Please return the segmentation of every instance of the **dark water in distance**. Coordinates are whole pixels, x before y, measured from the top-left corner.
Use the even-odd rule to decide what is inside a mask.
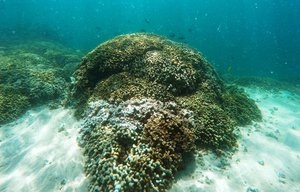
[[[55,39],[60,41],[64,44],[87,52],[99,44],[117,35],[135,32],[149,32],[164,35],[176,41],[187,43],[200,51],[216,66],[219,71],[239,76],[247,76],[251,75],[272,77],[281,79],[300,80],[300,1],[294,0],[190,0],[183,1],[173,0],[41,0],[0,0],[0,46],[6,41],[16,38],[36,38]]]

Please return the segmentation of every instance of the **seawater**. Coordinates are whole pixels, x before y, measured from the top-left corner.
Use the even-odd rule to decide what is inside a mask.
[[[246,0],[238,1],[214,0],[210,1],[200,0],[179,1],[175,0],[148,0],[144,1],[136,0],[117,0],[113,1],[103,0],[91,0],[87,2],[80,0],[69,1],[65,0],[29,0],[25,1],[17,0],[0,0],[0,26],[1,38],[7,40],[18,36],[22,38],[54,38],[73,48],[89,51],[99,44],[117,35],[136,32],[149,32],[167,36],[173,40],[186,43],[202,52],[221,71],[228,72],[235,75],[248,75],[265,76],[284,79],[299,79],[299,57],[300,48],[299,43],[300,24],[298,20],[300,14],[299,9],[300,5],[299,1]]]
[[[63,73],[57,80],[58,85],[73,84],[71,76],[83,56],[100,44],[116,36],[131,33],[152,33],[165,36],[174,41],[186,44],[200,51],[213,66],[227,83],[239,85],[246,89],[246,93],[255,101],[263,115],[263,121],[243,127],[239,133],[238,150],[230,159],[221,159],[209,152],[196,156],[196,160],[180,173],[170,191],[290,191],[295,192],[300,189],[300,117],[300,21],[300,2],[293,0],[289,1],[255,0],[189,0],[185,1],[173,0],[91,0],[87,1],[79,0],[0,0],[0,106],[5,102],[10,102],[11,91],[17,94],[26,92],[31,100],[25,102],[23,97],[11,97],[15,103],[24,105],[19,111],[5,108],[0,109],[0,123],[5,117],[11,120],[0,125],[0,191],[87,191],[88,181],[84,173],[84,157],[78,143],[78,128],[81,122],[74,118],[74,113],[71,109],[57,108],[58,105],[70,105],[64,87],[53,87],[49,89],[47,84],[52,74],[57,75]],[[37,76],[42,80],[33,85],[23,79]],[[34,99],[51,100],[55,101],[41,106]],[[21,73],[16,63],[26,67],[26,72]],[[58,95],[64,95],[63,100],[55,100]],[[24,88],[28,85],[32,86],[29,93]],[[4,112],[12,110],[11,118]]]

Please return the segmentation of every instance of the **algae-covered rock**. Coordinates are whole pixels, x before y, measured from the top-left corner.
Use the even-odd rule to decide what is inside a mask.
[[[260,113],[254,102],[250,100],[244,93],[227,87],[220,78],[212,67],[199,52],[185,45],[174,42],[162,36],[141,33],[119,36],[100,45],[84,57],[74,74],[75,83],[74,84],[73,95],[77,101],[77,110],[84,120],[81,129],[80,145],[84,148],[87,159],[86,164],[86,172],[91,180],[90,190],[100,191],[166,191],[171,185],[175,174],[182,166],[184,156],[196,149],[207,149],[217,151],[236,148],[237,137],[234,132],[236,126],[260,119]]]

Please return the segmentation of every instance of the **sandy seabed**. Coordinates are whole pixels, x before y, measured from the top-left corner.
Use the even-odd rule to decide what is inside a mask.
[[[196,156],[195,165],[191,167],[194,171],[181,177],[173,186],[171,192],[203,192],[284,192],[296,192],[300,191],[300,97],[287,91],[271,92],[256,88],[246,89],[246,91],[251,98],[255,100],[263,115],[263,121],[244,127],[240,127],[240,136],[238,142],[239,147],[237,152],[235,152],[231,158],[216,158],[216,156],[208,152],[203,155]]]
[[[0,127],[0,191],[15,192],[37,192],[70,191],[87,191],[87,186],[85,177],[83,171],[83,164],[84,160],[82,154],[76,140],[78,133],[79,123],[73,118],[73,111],[61,108],[54,110],[42,107],[37,109],[28,111],[23,117],[15,122]]]
[[[300,191],[300,97],[287,91],[271,92],[256,88],[247,88],[246,91],[250,97],[254,99],[262,112],[263,116],[263,121],[244,127],[239,128],[238,150],[229,158],[218,158],[210,152],[201,152],[185,171],[181,172],[170,192],[236,192],[281,192],[285,191],[292,192]],[[62,191],[87,191],[87,180],[84,175],[83,166],[84,158],[76,140],[80,123],[74,119],[72,110],[62,108],[53,110],[43,107],[28,111],[22,118],[14,122],[0,127],[0,191],[6,192],[15,191],[45,192]]]

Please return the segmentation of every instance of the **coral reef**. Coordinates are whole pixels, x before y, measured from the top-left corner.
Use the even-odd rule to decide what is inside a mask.
[[[24,93],[28,94],[31,102],[34,103],[42,103],[48,100],[53,100],[62,98],[66,97],[67,92],[66,91],[68,86],[66,81],[59,72],[60,71],[56,69],[52,69],[42,70],[37,69],[35,70],[30,71],[28,76],[22,83],[24,84],[20,88]]]
[[[100,80],[113,74],[116,74],[122,72],[128,72],[137,77],[147,78],[150,81],[159,83],[167,87],[167,90],[175,94],[189,93],[196,89],[198,82],[207,79],[211,79],[211,74],[216,77],[216,74],[211,65],[201,56],[199,52],[187,46],[176,43],[161,36],[146,34],[130,34],[117,37],[100,45],[87,55],[83,60],[75,73],[76,81],[76,85],[75,96],[82,96],[83,91],[84,93],[89,94]]]
[[[182,160],[184,153],[191,152],[194,150],[194,135],[188,112],[179,108],[174,102],[162,102],[150,99],[131,99],[119,104],[110,104],[102,99],[94,102],[90,102],[87,110],[82,129],[82,137],[80,142],[83,147],[88,158],[86,169],[88,175],[91,176],[91,186],[92,190],[107,191],[112,191],[120,189],[122,191],[141,191],[148,190],[163,191],[170,187],[171,182],[178,167]]]
[[[97,84],[90,99],[92,100],[96,100],[100,99],[118,101],[125,101],[132,98],[150,98],[162,101],[170,101],[174,100],[174,96],[167,91],[166,92],[166,87],[160,84],[141,78],[136,78],[131,76],[126,72],[113,75]]]
[[[71,50],[65,48],[61,45],[53,42],[37,41],[28,41],[24,42],[17,42],[6,44],[0,55],[0,77],[1,90],[7,90],[5,98],[9,93],[9,96],[1,106],[0,110],[6,111],[6,113],[12,115],[2,115],[0,123],[8,122],[15,119],[25,111],[29,105],[33,106],[37,104],[43,104],[51,101],[53,105],[59,105],[63,100],[67,98],[69,83],[70,85],[70,77],[76,66],[80,61],[80,54]],[[4,98],[4,93],[1,92],[2,98]],[[20,104],[26,101],[28,103]]]
[[[253,121],[262,121],[262,116],[260,111],[253,100],[248,98],[242,89],[232,86],[225,86],[225,87],[222,93],[216,92],[214,93],[210,91],[215,89],[208,88],[202,84],[196,92],[192,95],[176,97],[176,101],[183,107],[193,111],[195,113],[194,117],[195,127],[195,132],[197,136],[197,145],[206,146],[213,149],[227,149],[236,146],[236,137],[233,133],[236,126],[243,126],[249,124]]]
[[[197,146],[207,147],[214,150],[219,149],[227,149],[236,146],[236,137],[233,133],[234,129],[234,121],[229,117],[218,103],[215,102],[202,91],[197,91],[195,94],[187,96],[177,98],[177,102],[184,108],[188,109],[194,112],[194,120],[195,126],[194,130],[197,137]]]
[[[182,167],[184,154],[189,154],[196,149],[207,149],[217,151],[236,148],[235,126],[250,123],[261,118],[260,113],[254,102],[248,99],[242,91],[226,86],[212,67],[199,52],[185,45],[177,43],[157,35],[141,33],[118,36],[100,45],[84,57],[74,74],[75,81],[72,94],[77,101],[76,107],[78,113],[84,120],[81,129],[80,143],[84,149],[87,158],[86,165],[86,172],[91,180],[90,191],[166,191],[172,183],[175,173]]]
[[[8,87],[6,87],[0,84],[0,123],[6,123],[17,118],[19,115],[23,114],[30,105],[27,97],[14,91],[14,90]]]
[[[262,120],[262,116],[260,111],[253,100],[249,99],[243,91],[243,90],[236,87],[230,86],[223,95],[223,102],[222,104],[225,111],[236,123],[237,125],[242,126],[249,124],[254,120],[255,121],[260,121]]]

